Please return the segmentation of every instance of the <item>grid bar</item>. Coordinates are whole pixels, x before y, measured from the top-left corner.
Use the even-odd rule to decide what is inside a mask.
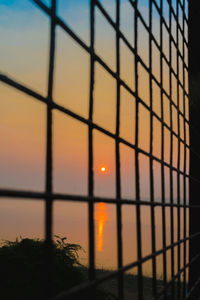
[[[135,156],[135,176],[136,194],[136,198],[139,202],[140,200],[140,188],[139,184],[140,180],[139,175],[140,177],[139,170],[139,158],[138,156],[139,154],[137,150],[139,134],[139,127],[138,129],[139,121],[139,112],[138,91],[138,59],[137,55],[138,49],[137,50],[138,43],[137,45],[138,37],[138,12],[139,11],[135,10],[134,27],[134,34],[135,54],[136,52],[135,59],[135,66],[134,70],[135,80],[135,94],[136,104],[135,112],[136,110],[135,117],[135,143],[136,147]],[[137,242],[137,255],[138,263],[141,259],[142,255],[142,248],[141,227],[141,213],[140,206],[138,203],[136,206],[136,220]],[[138,267],[138,300],[142,300],[143,298],[143,283],[142,266],[139,262]],[[134,3],[137,10],[138,0],[137,0]]]
[[[47,121],[46,154],[46,195],[52,194],[52,109],[50,104],[52,101],[53,86],[54,66],[55,44],[55,26],[56,4],[56,0],[51,0],[51,13],[52,11],[50,34],[50,42],[49,65],[48,89],[47,115]],[[47,196],[45,200],[45,229],[46,251],[46,294],[49,298],[52,294],[52,280],[53,276],[52,267],[52,261],[53,257],[52,248],[52,241],[53,217],[52,198]]]
[[[117,211],[116,209],[117,215],[116,214],[117,224],[117,249],[118,265],[118,269],[122,268],[123,264],[122,259],[123,261],[122,246],[122,214],[120,201],[118,201],[117,204]],[[119,33],[120,23],[120,0],[117,0],[116,3],[116,69],[117,77],[120,78],[120,37]],[[121,175],[120,168],[120,145],[118,139],[116,139],[115,148],[116,146],[116,196],[118,200],[121,200],[121,178],[120,173]],[[120,82],[121,81],[117,80],[117,84],[116,89],[117,87],[116,96],[117,94],[116,109],[116,137],[119,137],[120,129]],[[124,298],[124,294],[123,273],[120,273],[118,279],[118,298],[119,300],[123,300]]]
[[[180,100],[179,93],[179,84],[177,80],[177,104],[178,108],[177,112],[178,128],[178,134],[180,137],[180,120],[178,111],[180,110],[179,105]],[[178,222],[177,231],[177,235],[178,241],[180,238],[180,208],[177,208],[177,224]],[[177,201],[179,205],[180,203],[180,176],[177,172]],[[177,250],[177,265],[178,273],[180,270],[180,245],[178,245]],[[177,161],[177,166],[179,170],[180,168],[180,139],[178,142]],[[180,276],[178,276],[178,289],[177,296],[178,300],[180,300]],[[179,80],[179,55],[177,50],[177,61],[176,59],[177,65],[177,76]],[[176,30],[176,36],[177,44],[179,44],[179,29],[177,25]],[[176,4],[177,16],[177,21],[179,17],[179,9],[178,0]]]
[[[188,205],[173,203],[172,205],[169,201],[169,203],[164,203],[156,201],[153,202],[145,200],[137,200],[125,199],[127,198],[120,199],[101,197],[89,197],[81,195],[68,194],[64,194],[56,193],[48,194],[40,192],[27,191],[11,190],[0,190],[0,199],[7,197],[8,197],[8,201],[12,196],[13,199],[22,198],[26,199],[26,197],[28,202],[30,198],[31,199],[40,200],[49,197],[54,201],[58,200],[69,201],[88,202],[92,198],[94,202],[98,203],[99,202],[103,202],[113,204],[117,204],[118,202],[122,205],[133,205],[140,204],[146,206],[158,206],[163,207],[161,206],[172,207],[180,207],[185,208],[200,209],[200,205]]]
[[[198,111],[195,106],[199,106],[199,101],[200,97],[199,90],[199,70],[200,64],[199,55],[200,47],[197,39],[196,38],[196,31],[199,26],[199,21],[200,5],[199,1],[189,1],[189,22],[188,26],[189,34],[189,79],[190,101],[190,122],[196,127],[198,131],[200,130],[199,117]],[[200,260],[196,260],[198,261],[190,267],[189,272],[189,290],[188,299],[198,299],[199,295],[198,285],[195,285],[199,278]],[[190,235],[197,231],[199,227],[199,214],[191,206],[189,209],[189,235]],[[189,202],[190,206],[194,205],[199,203],[199,187],[196,182],[190,179]],[[190,154],[190,174],[196,178],[199,178],[199,171],[200,161],[195,159],[191,152]],[[200,150],[200,143],[193,128],[194,127],[190,127],[190,144],[192,148],[199,152]],[[200,244],[196,241],[191,241],[189,244],[189,261],[198,253],[200,252]]]
[[[88,277],[89,275],[89,280],[94,280],[95,278],[95,250],[94,227],[94,212],[93,191],[94,187],[93,168],[93,129],[89,124],[88,129],[88,139],[89,143],[88,156],[89,154],[88,163],[89,163],[88,170],[89,174],[88,175],[88,194],[90,198],[90,201],[88,202],[88,206],[89,212],[88,210],[89,220],[89,272]],[[89,119],[92,124],[93,118],[93,102],[94,82],[94,67],[95,69],[94,62],[95,64],[94,55],[94,28],[95,24],[94,13],[94,2],[95,1],[91,0],[90,5],[90,45],[91,49],[90,64],[90,90],[89,113]],[[92,295],[91,293],[91,300],[94,296],[93,293]]]
[[[185,238],[187,235],[187,212],[186,208],[183,208],[183,212],[184,214],[183,218],[184,222],[183,227],[184,225],[183,232],[183,237]],[[186,294],[186,280],[187,282],[186,273],[186,269],[183,274],[183,290],[182,297],[184,298]],[[184,175],[183,180],[183,204],[186,204],[186,178]],[[185,267],[186,263],[187,257],[187,252],[186,243],[184,243],[183,258],[183,264]],[[186,147],[184,145],[184,173],[186,173],[187,159]],[[186,102],[185,95],[183,95],[183,96],[183,113],[186,114],[186,105],[185,100]],[[186,71],[183,65],[183,86],[185,90],[185,71]],[[186,142],[186,125],[184,120],[184,139]],[[182,45],[183,49],[183,59],[185,59],[185,53],[184,40]],[[185,27],[184,18],[182,23],[183,29],[183,35],[185,35]],[[183,2],[183,11],[185,11],[185,0]]]
[[[164,104],[163,93],[161,89],[161,95],[160,93],[161,101],[161,117],[162,121],[161,134],[161,161],[163,162],[164,160],[164,128],[163,124],[164,116]],[[167,248],[166,247],[166,215],[165,206],[162,206],[162,241],[163,249]],[[163,163],[161,165],[161,180],[162,200],[163,205],[165,202],[165,172]],[[166,285],[167,279],[167,266],[166,255],[166,251],[164,251],[163,254],[163,284]],[[160,82],[162,87],[163,85],[163,76],[164,78],[163,69],[163,62],[162,55],[160,55]],[[161,52],[163,52],[163,23],[161,18],[160,20],[160,38]],[[163,11],[163,1],[161,0],[160,4],[161,14]],[[164,299],[166,300],[166,295],[164,292]]]
[[[170,242],[172,245],[174,242],[174,202],[173,191],[174,193],[173,186],[173,172],[171,168],[170,171],[170,202],[172,205],[170,208],[170,225],[171,229]],[[170,163],[172,166],[173,162],[173,135],[171,129],[172,131],[173,125],[172,104],[170,101]],[[169,59],[171,65],[172,63],[172,37],[171,39],[172,33],[172,16],[170,12],[169,27],[170,31],[169,48]],[[171,251],[171,278],[175,278],[174,277],[175,272],[174,267],[175,262],[174,257],[174,248],[172,248]],[[170,97],[171,98],[172,96],[172,73],[170,69],[169,81]],[[172,288],[171,286],[172,298],[173,300],[175,299],[175,295],[174,281],[172,281]],[[171,11],[171,9],[172,1],[170,1],[169,6]]]
[[[154,154],[153,153],[153,139],[155,138],[153,135],[153,113],[152,115],[153,107],[153,99],[152,78],[151,76],[152,72],[152,41],[151,37],[152,31],[152,0],[149,0],[149,28],[150,32],[149,39],[149,66],[150,72],[149,81],[149,85],[150,91],[149,89],[150,95],[150,113],[151,111],[150,119],[150,155]],[[153,254],[156,250],[156,245],[155,224],[155,210],[153,204],[151,207],[151,226],[152,246],[152,252]],[[156,261],[156,257],[152,257],[152,288],[154,296],[157,294],[157,286]],[[153,160],[151,156],[150,159],[150,189],[151,194],[150,196],[152,204],[154,201],[154,183],[153,164]]]

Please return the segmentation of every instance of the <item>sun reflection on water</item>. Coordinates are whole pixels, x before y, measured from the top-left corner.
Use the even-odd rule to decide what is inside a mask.
[[[101,202],[97,204],[96,218],[97,226],[97,247],[98,251],[102,251],[103,249],[103,236],[105,224],[108,219],[108,216],[106,204],[102,202]]]

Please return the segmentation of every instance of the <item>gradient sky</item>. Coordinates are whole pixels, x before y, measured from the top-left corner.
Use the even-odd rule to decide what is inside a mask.
[[[46,107],[32,98],[5,85],[0,82],[0,145],[0,186],[6,188],[44,190],[45,178]],[[47,92],[50,23],[48,17],[30,0],[2,0],[0,4],[0,41],[0,72],[46,96]],[[87,195],[88,139],[87,141],[88,130],[87,126],[55,110],[53,114],[53,164],[54,192]],[[53,93],[53,100],[88,119],[90,56],[61,29],[56,27],[55,71]],[[13,239],[17,234],[43,236],[42,225],[43,203],[20,201],[7,201],[1,200],[0,205],[1,210],[0,237]],[[115,197],[115,141],[94,129],[94,193],[98,196]],[[99,64],[95,62],[94,115],[94,122],[114,133],[116,124],[116,82]],[[58,202],[55,206],[55,234],[70,235],[66,228],[71,228],[71,236],[68,238],[81,243],[87,251],[87,207],[83,204],[62,203]],[[79,36],[89,46],[89,0],[59,0],[56,12]],[[102,57],[112,70],[116,70],[115,51],[115,32],[97,8],[95,14],[95,52]],[[120,115],[121,121],[120,136],[131,143],[135,144],[135,98],[121,86],[121,104]],[[97,225],[96,234],[99,235],[99,216],[104,216],[104,252],[97,251],[97,260],[99,264],[108,265],[113,255],[108,246],[110,235],[114,236],[115,226],[115,208],[111,205],[103,208],[97,206],[96,221]],[[134,150],[120,144],[122,198],[135,199],[134,175]],[[120,45],[121,77],[134,91],[134,57],[122,40]],[[121,0],[121,22],[120,29],[134,47],[134,34],[133,11],[128,0]],[[140,103],[139,108],[139,147],[149,152],[150,113]],[[145,155],[139,154],[141,199],[149,199],[149,161]],[[139,20],[138,27],[138,52],[148,67],[148,37],[146,29]],[[139,65],[139,95],[149,106],[149,79],[148,74],[143,67]],[[161,153],[161,123],[154,118],[154,129],[153,154],[160,157]],[[155,200],[161,199],[160,179],[161,175],[160,165],[154,162],[155,183]],[[161,111],[159,86],[153,83],[153,109],[160,117]],[[127,241],[132,239],[130,232],[135,220],[129,221],[129,211],[127,207],[124,211],[124,227],[127,232],[124,236]],[[159,53],[154,44],[153,49],[153,73],[159,81]],[[102,0],[101,2],[110,15],[115,21],[115,0]],[[153,32],[159,43],[159,16],[153,6]],[[148,25],[148,0],[140,0],[138,6]],[[165,133],[165,160],[169,162],[169,147],[170,135],[166,128]],[[166,199],[169,200],[169,170],[165,167],[166,183]],[[169,126],[169,100],[165,98],[165,121]],[[168,78],[169,70],[165,64],[164,88],[169,92]],[[164,31],[164,52],[168,58],[168,36]],[[148,236],[148,216],[143,225],[144,237]],[[98,171],[102,163],[109,170],[103,175]],[[177,146],[174,149],[173,165],[177,165]],[[164,15],[167,19],[169,7],[164,0]],[[173,79],[173,98],[176,102],[177,90]],[[174,130],[177,131],[176,116],[177,112],[174,108]],[[172,19],[173,34],[175,38],[175,23]],[[181,134],[183,138],[183,120],[181,120]],[[81,225],[85,233],[77,233]],[[149,213],[145,207],[143,214],[147,216]],[[174,53],[173,64],[175,69],[176,62]],[[125,257],[132,260],[129,252]],[[51,1],[43,0],[48,6]],[[144,244],[150,240],[144,238]],[[135,247],[135,240],[130,243]],[[178,144],[175,137],[174,145]],[[113,260],[109,266],[114,266]],[[176,180],[174,173],[174,185]],[[25,230],[25,224],[29,224]]]

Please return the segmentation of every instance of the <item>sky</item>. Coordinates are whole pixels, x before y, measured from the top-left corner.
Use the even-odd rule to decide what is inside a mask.
[[[39,191],[43,191],[45,186],[45,161],[46,109],[45,105],[22,93],[0,82],[0,145],[0,187]],[[2,0],[0,4],[0,41],[0,72],[25,85],[44,96],[47,96],[50,20],[31,0]],[[88,129],[86,125],[58,111],[53,111],[53,188],[54,192],[87,195],[88,153]],[[89,94],[90,56],[58,26],[56,27],[56,38],[55,65],[53,96],[55,102],[88,119]],[[42,202],[15,200],[1,200],[0,237],[13,239],[17,234],[36,236],[43,236],[42,227],[44,207]],[[94,129],[94,196],[115,197],[115,144],[113,140]],[[116,120],[116,82],[99,63],[95,63],[94,108],[93,118],[95,123],[115,134]],[[71,240],[82,243],[87,251],[87,208],[85,204],[55,202],[55,234],[68,235]],[[112,259],[112,252],[109,248],[109,237],[115,235],[115,208],[111,205],[96,205],[95,215],[97,243],[97,262],[113,268],[116,263]],[[57,15],[89,46],[89,0],[58,0]],[[107,64],[112,70],[116,72],[115,45],[115,32],[96,7],[95,12],[95,51]],[[135,144],[135,98],[125,88],[121,86],[120,137],[131,143]],[[135,199],[135,191],[134,150],[121,144],[120,148],[121,162],[121,178],[122,198]],[[120,46],[121,77],[134,92],[134,56],[121,39]],[[121,19],[120,30],[134,47],[134,33],[133,10],[128,0],[121,0]],[[150,145],[150,113],[143,105],[139,103],[139,147],[148,152]],[[139,154],[141,199],[149,200],[150,195],[149,176],[149,161],[144,154]],[[148,67],[148,34],[143,24],[138,21],[138,52]],[[139,95],[147,105],[150,105],[148,72],[139,63]],[[161,123],[154,117],[153,133],[155,137],[153,141],[153,154],[161,159]],[[131,230],[136,218],[131,219],[128,207],[124,211],[125,241],[132,240],[133,249],[136,245]],[[153,164],[155,179],[155,199],[161,201],[161,170],[158,162]],[[153,110],[161,117],[160,89],[154,82],[153,87]],[[152,72],[159,81],[159,52],[153,44]],[[150,220],[148,208],[144,208],[143,214],[148,224],[143,224],[144,249],[148,249],[148,233]],[[115,19],[115,0],[100,0],[102,4],[114,21]],[[159,42],[159,17],[153,5],[153,33]],[[148,0],[140,0],[138,6],[148,26]],[[169,131],[165,128],[165,137],[164,160],[169,163]],[[165,167],[166,200],[169,201],[169,169]],[[164,98],[165,121],[169,126],[169,100]],[[168,77],[169,69],[165,64],[164,88],[169,92]],[[167,33],[164,31],[164,52],[168,58],[169,53]],[[175,102],[177,95],[175,80],[173,79],[172,97]],[[173,173],[174,197],[177,197],[176,177]],[[173,166],[177,165],[177,145],[174,149]],[[176,117],[177,111],[173,109],[174,130],[177,131]],[[167,1],[164,1],[164,17],[168,17]],[[106,166],[106,175],[99,172],[102,165]],[[131,262],[130,252],[123,257]],[[183,138],[183,119],[181,119],[181,134]],[[173,68],[177,67],[174,54],[173,59]],[[46,5],[50,6],[50,1],[42,0]],[[175,38],[175,27],[172,21],[173,34]],[[181,176],[181,192],[183,189],[183,182]],[[184,155],[182,146],[180,155]],[[178,144],[174,137],[174,145]],[[183,192],[180,199],[183,201]],[[65,229],[70,227],[71,232]]]

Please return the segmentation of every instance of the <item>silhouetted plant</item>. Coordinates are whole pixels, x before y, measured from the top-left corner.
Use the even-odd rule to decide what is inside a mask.
[[[0,249],[0,278],[1,299],[8,300],[18,299],[25,300],[40,299],[44,300],[46,297],[45,289],[47,282],[46,256],[45,241],[40,239],[35,239],[23,238],[19,237],[14,241],[2,241]],[[52,247],[52,255],[53,261],[52,266],[51,291],[54,296],[62,291],[68,290],[70,288],[87,280],[86,273],[87,275],[86,269],[79,261],[79,251],[84,251],[80,245],[68,243],[66,237],[62,238],[55,236]],[[107,299],[113,299],[112,295],[108,294],[101,290],[97,290],[96,295],[96,299],[100,300]]]
[[[44,299],[45,295],[45,287],[47,275],[46,272],[45,259],[46,255],[45,246],[45,241],[40,239],[18,238],[13,242],[9,241],[3,241],[0,250],[1,282],[0,281],[1,290],[1,295],[2,299],[27,299]],[[84,281],[84,275],[80,267],[81,265],[78,259],[78,251],[82,250],[81,245],[67,243],[67,239],[56,236],[56,240],[53,242],[52,249],[53,264],[52,265],[53,274],[51,287],[54,295],[60,291],[69,289],[71,287]]]

